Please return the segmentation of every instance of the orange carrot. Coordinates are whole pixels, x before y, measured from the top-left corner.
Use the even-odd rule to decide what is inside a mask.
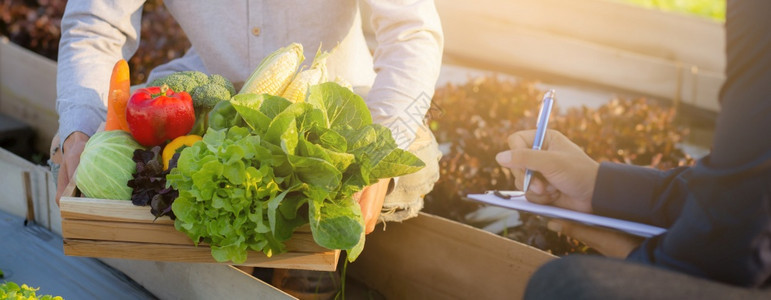
[[[130,85],[129,68],[125,59],[120,59],[115,65],[112,72],[109,89],[107,111],[107,117],[105,125],[105,130],[120,130],[129,131],[128,125],[126,119],[126,108],[130,93]]]
[[[121,130],[120,125],[120,124],[112,106],[108,100],[108,103],[107,114],[104,129],[106,131],[117,130]]]

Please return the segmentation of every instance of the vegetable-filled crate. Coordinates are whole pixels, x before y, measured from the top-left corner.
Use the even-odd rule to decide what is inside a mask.
[[[208,245],[204,244],[195,245],[189,237],[174,228],[174,222],[167,216],[155,219],[145,207],[134,206],[130,201],[85,198],[79,197],[63,197],[60,202],[62,219],[62,233],[64,240],[64,254],[72,256],[79,256],[181,262],[208,263],[217,263]],[[291,238],[285,242],[288,252],[268,257],[262,253],[249,251],[247,259],[242,265],[263,267],[328,271],[334,271],[338,261],[340,250],[330,250],[315,244],[308,226],[297,229]]]
[[[65,255],[72,255],[183,262],[224,263],[265,267],[334,270],[341,250],[345,250],[348,261],[355,261],[365,245],[365,219],[355,195],[373,184],[421,170],[426,165],[413,154],[398,147],[389,129],[373,122],[367,104],[341,79],[327,80],[324,61],[328,53],[319,51],[309,69],[298,71],[303,59],[302,45],[292,44],[266,57],[237,94],[231,82],[216,74],[208,75],[195,71],[182,71],[155,80],[130,95],[126,81],[128,70],[123,62],[116,63],[111,80],[105,128],[89,138],[80,157],[80,163],[61,203]],[[75,197],[75,183],[85,198]]]

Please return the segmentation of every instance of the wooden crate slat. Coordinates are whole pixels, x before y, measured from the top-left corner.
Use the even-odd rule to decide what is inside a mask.
[[[166,216],[157,219],[151,214],[149,206],[137,206],[132,204],[131,201],[121,200],[98,199],[77,197],[62,197],[60,203],[62,218],[74,220],[93,220],[123,222],[160,224],[174,224],[173,220]],[[295,232],[311,232],[309,225],[305,225],[298,228]]]
[[[100,241],[64,239],[64,251],[66,255],[73,256],[102,257],[177,262],[217,263],[211,255],[210,248],[178,245]],[[260,253],[251,252],[246,261],[240,265],[277,268],[302,269],[324,271],[335,271],[339,256],[339,250],[327,250],[329,251],[312,253],[288,252],[269,258]]]
[[[62,221],[63,229],[63,237],[67,239],[80,239],[102,241],[110,241],[165,244],[194,246],[193,241],[185,234],[176,230],[173,225],[167,224],[138,223],[80,220],[75,220],[65,219]],[[314,240],[311,232],[295,232],[293,236],[285,242],[288,251],[297,252],[324,252],[330,250],[318,245]],[[201,246],[207,246],[204,242]]]
[[[62,197],[60,203],[62,218],[69,219],[116,221],[143,223],[173,224],[173,220],[166,216],[156,219],[150,212],[150,207],[134,206],[131,201],[120,200],[97,199],[76,197]]]
[[[194,245],[188,236],[183,233],[178,231],[170,224],[135,223],[127,222],[119,222],[97,221],[64,219],[62,223],[63,226],[62,237],[66,239],[83,239],[113,241],[142,242],[145,243],[159,243],[181,245]]]

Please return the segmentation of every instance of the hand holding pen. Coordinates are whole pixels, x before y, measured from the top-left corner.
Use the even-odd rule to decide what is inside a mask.
[[[547,130],[552,108],[554,102],[555,90],[551,89],[544,95],[537,121],[537,127],[532,149],[535,150],[541,150]],[[527,192],[533,173],[532,169],[527,169],[525,173],[523,192]]]
[[[519,131],[511,135],[508,139],[510,150],[498,153],[496,159],[502,166],[510,168],[516,179],[517,186],[524,191],[528,201],[541,204],[551,205],[588,213],[592,212],[591,200],[597,175],[599,164],[585,154],[583,150],[558,131],[547,130],[548,119],[544,122],[539,121],[550,116],[555,95],[554,90],[546,93],[539,117],[538,129],[534,130]]]

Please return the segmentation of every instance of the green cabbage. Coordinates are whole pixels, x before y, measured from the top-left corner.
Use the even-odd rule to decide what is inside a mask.
[[[99,132],[93,135],[86,144],[80,159],[80,163],[76,171],[76,184],[80,191],[86,196],[91,198],[125,200],[131,200],[132,189],[127,184],[136,169],[136,164],[132,159],[133,154],[136,149],[144,148],[134,140],[129,133],[121,130]]]

